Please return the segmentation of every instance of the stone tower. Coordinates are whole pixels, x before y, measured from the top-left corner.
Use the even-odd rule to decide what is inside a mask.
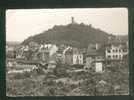
[[[75,24],[74,17],[71,17],[71,23],[74,24]]]

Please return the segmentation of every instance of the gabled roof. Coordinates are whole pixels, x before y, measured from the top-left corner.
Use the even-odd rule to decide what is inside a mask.
[[[95,48],[89,47],[88,46],[87,52],[87,56],[104,56],[105,54],[105,49],[106,48],[102,47],[96,50]]]
[[[71,49],[70,49],[66,51],[65,54],[73,54],[73,50]]]
[[[58,53],[62,54],[63,52],[63,50],[59,50],[61,49],[57,50],[57,54]]]
[[[95,49],[89,48],[87,50],[87,55],[90,56],[94,56],[98,55],[97,51]]]
[[[122,45],[126,45],[126,42],[124,42],[118,39],[113,39],[109,41],[108,41],[107,45],[116,45],[114,46]]]
[[[84,49],[77,48],[73,48],[73,54],[82,54],[86,53],[86,50]]]
[[[105,56],[105,49],[106,48],[102,47],[101,48],[97,50],[98,55],[103,56]]]
[[[127,49],[128,48],[126,43],[110,43],[112,44],[107,44],[106,47],[107,49],[111,49],[112,46],[114,46],[121,49]]]

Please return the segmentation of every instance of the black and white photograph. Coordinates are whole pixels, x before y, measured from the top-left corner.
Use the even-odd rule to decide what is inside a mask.
[[[13,97],[38,96],[108,96],[129,95],[129,63],[128,58],[129,54],[128,23],[128,8],[56,8],[50,9],[6,9],[6,47],[6,61],[6,96]]]

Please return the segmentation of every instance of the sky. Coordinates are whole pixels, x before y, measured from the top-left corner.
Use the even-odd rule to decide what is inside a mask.
[[[74,17],[75,22],[79,23],[83,23],[89,25],[90,23],[93,27],[98,28],[110,34],[119,35],[124,35],[128,34],[128,10],[125,8],[75,8],[71,9],[67,8],[68,9],[10,9],[6,10],[6,41],[18,41],[22,42],[25,39],[36,34],[38,34],[51,28],[55,25],[65,25],[71,23],[71,17]]]

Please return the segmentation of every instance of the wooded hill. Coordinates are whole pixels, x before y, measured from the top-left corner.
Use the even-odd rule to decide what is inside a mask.
[[[103,43],[101,44],[107,43],[109,35],[110,36],[114,38],[115,38],[115,36],[111,34],[107,34],[109,33],[102,31],[104,30],[97,29],[95,28],[90,25],[86,25],[82,23],[80,24],[76,24],[60,25],[55,25],[53,28],[49,29],[48,30],[36,35],[30,37],[23,41],[22,44],[27,44],[31,41],[33,41],[39,43],[50,43],[63,44],[67,44],[73,46],[85,48],[86,47],[90,44],[88,43]]]

